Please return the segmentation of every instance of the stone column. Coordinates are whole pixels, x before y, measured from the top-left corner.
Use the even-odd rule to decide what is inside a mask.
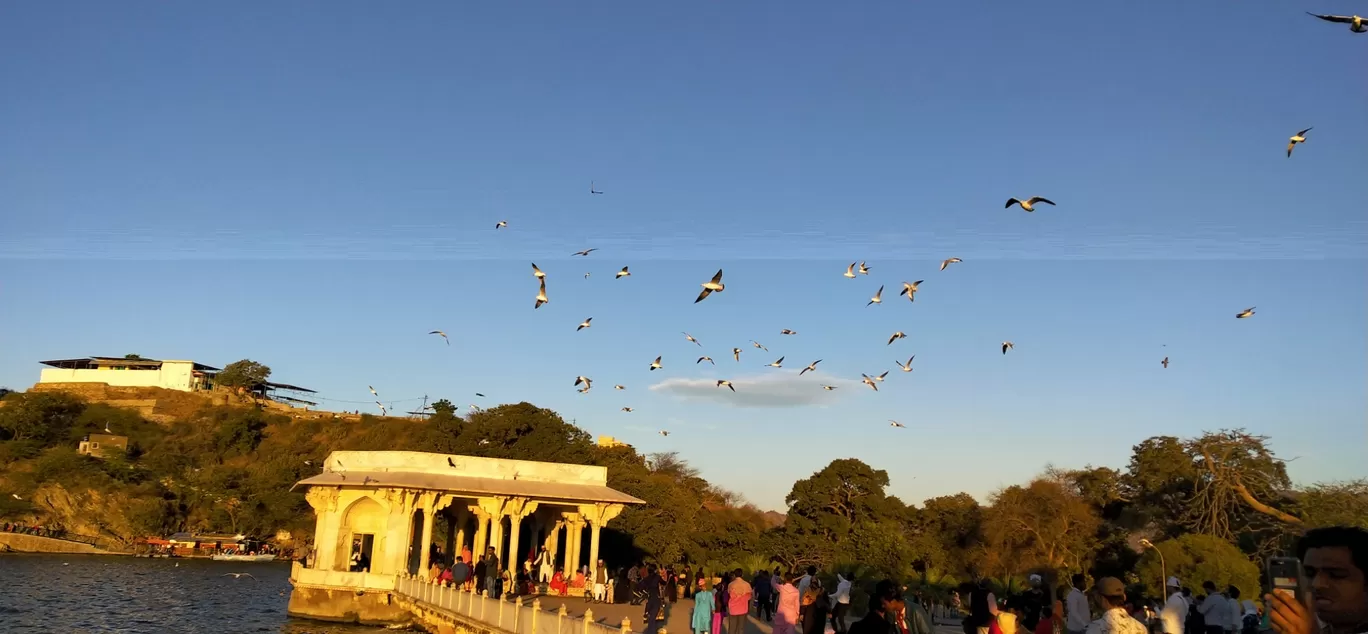
[[[453,512],[447,512],[443,514],[447,521],[447,532],[445,536],[445,552],[447,553],[448,565],[454,565],[455,558],[459,553],[456,547],[456,514]]]
[[[376,556],[373,552],[370,572],[385,574],[393,574],[407,571],[409,559],[408,548],[412,541],[412,517],[417,502],[415,492],[397,489],[385,489],[385,496],[390,506],[386,529],[382,556]]]
[[[609,521],[622,512],[624,506],[620,504],[597,503],[592,505],[580,505],[580,514],[588,521],[591,531],[590,558],[589,565],[596,568],[600,541],[600,530]]]
[[[539,503],[525,498],[513,498],[504,506],[510,520],[510,531],[509,554],[506,567],[511,577],[515,577],[521,563],[521,556],[519,550],[520,530],[523,519],[537,509]]]
[[[475,518],[476,526],[476,530],[472,552],[472,556],[476,558],[485,554],[488,542],[490,516],[478,506],[470,506],[469,509]]]
[[[582,517],[576,513],[566,514],[566,534],[567,538],[564,569],[568,574],[579,568],[581,557],[582,529],[585,523]]]
[[[432,499],[424,499],[423,522],[421,537],[419,559],[419,574],[421,578],[427,579],[431,565],[431,547],[433,527],[435,516],[435,510],[432,506]]]
[[[320,570],[331,570],[338,560],[339,539],[338,534],[341,522],[341,518],[338,508],[340,488],[310,487],[306,493],[306,499],[315,512],[316,522],[314,544],[314,553],[310,563],[312,568]],[[348,560],[350,553],[346,553],[340,558],[344,561]]]

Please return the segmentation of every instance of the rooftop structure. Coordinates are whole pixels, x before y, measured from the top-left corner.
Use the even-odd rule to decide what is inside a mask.
[[[214,377],[220,372],[221,368],[186,360],[161,360],[138,357],[118,357],[93,356],[89,357],[41,361],[42,365],[51,366],[41,371],[39,383],[102,383],[117,387],[155,387],[189,392],[212,389]],[[314,405],[309,401],[273,394],[277,390],[305,393],[315,393],[310,389],[283,383],[265,382],[254,391],[278,400]]]
[[[129,438],[124,436],[105,434],[89,434],[78,444],[78,453],[102,458],[117,455],[126,455]]]

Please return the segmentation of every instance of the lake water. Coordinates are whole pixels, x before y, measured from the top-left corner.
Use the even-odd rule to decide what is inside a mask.
[[[114,632],[144,634],[197,633],[371,634],[394,630],[324,623],[288,618],[285,614],[290,591],[288,563],[250,563],[176,559],[144,559],[128,557],[65,555],[0,555],[0,633],[63,633]],[[226,576],[230,572],[249,572],[256,578]]]

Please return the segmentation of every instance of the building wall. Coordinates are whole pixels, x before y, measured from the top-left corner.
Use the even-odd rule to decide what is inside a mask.
[[[164,363],[160,370],[67,369],[55,368],[46,368],[41,370],[39,383],[104,383],[111,386],[126,387],[159,387],[182,391],[191,391],[192,379],[191,370],[193,366],[189,361],[169,361]]]
[[[607,486],[607,467],[597,466],[460,456],[417,452],[389,451],[334,451],[326,461],[330,463],[342,462],[349,471],[399,471],[498,479],[510,479]],[[448,464],[448,459],[454,460],[455,466]]]

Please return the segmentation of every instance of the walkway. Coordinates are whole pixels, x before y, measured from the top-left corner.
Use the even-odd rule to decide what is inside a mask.
[[[606,625],[617,626],[625,616],[630,619],[633,632],[644,632],[643,615],[644,607],[640,605],[633,606],[625,603],[611,604],[590,604],[579,598],[569,597],[541,596],[541,605],[543,609],[557,610],[562,603],[566,605],[570,615],[582,618],[586,609],[591,607],[595,621]],[[674,605],[665,626],[669,634],[690,634],[693,600],[683,599]],[[772,625],[751,614],[745,634],[772,634]],[[937,634],[960,634],[962,631],[958,625],[941,622],[936,625]],[[848,619],[852,624],[855,619]],[[827,632],[831,632],[829,625]]]

